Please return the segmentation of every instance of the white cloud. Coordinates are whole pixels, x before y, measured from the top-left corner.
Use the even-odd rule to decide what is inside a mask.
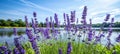
[[[108,22],[110,22],[112,20],[110,19],[114,17],[116,23],[117,21],[120,22],[120,18],[117,18],[114,16],[119,15],[120,15],[120,10],[119,12],[120,9],[112,9],[114,10],[104,11],[100,11],[91,13],[90,15],[88,14],[90,16],[87,16],[87,22],[89,22],[90,17],[92,20],[92,22],[93,24],[100,23],[104,22],[104,20],[106,16],[106,14],[110,13],[111,14],[110,18]]]
[[[19,0],[22,2],[26,5],[30,6],[31,7],[38,8],[42,10],[48,11],[53,13],[57,12],[49,8],[43,7],[34,3],[31,2],[26,0]]]
[[[111,14],[111,17],[115,17],[114,16],[119,14],[120,16],[120,9],[114,9],[112,10],[111,10],[107,11],[109,10],[95,12],[92,12],[90,15],[94,17],[95,16],[97,16],[103,14]]]

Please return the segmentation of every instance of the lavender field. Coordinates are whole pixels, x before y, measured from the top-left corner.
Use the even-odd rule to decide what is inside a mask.
[[[120,0],[0,0],[0,54],[120,54],[120,4]]]
[[[0,29],[1,30],[0,45],[0,54],[120,54],[120,31],[115,31],[115,28],[113,28],[114,24],[114,19],[116,19],[110,16],[112,15],[108,13],[104,19],[102,19],[103,21],[102,25],[97,29],[92,27],[92,19],[89,19],[89,21],[87,21],[87,11],[90,10],[86,7],[88,6],[84,6],[82,13],[82,18],[76,18],[76,11],[71,11],[70,14],[66,13],[63,13],[63,18],[64,20],[62,28],[61,26],[60,21],[58,17],[59,16],[56,12],[52,17],[49,18],[48,16],[45,20],[45,23],[46,27],[39,27],[38,24],[39,20],[38,22],[37,18],[38,20],[37,16],[40,16],[35,12],[33,12],[33,18],[31,18],[31,22],[28,22],[28,16],[26,16],[24,17],[26,26],[25,28],[4,28]],[[110,23],[108,28],[106,28],[104,27],[106,23]],[[116,30],[119,30],[120,28],[116,28]],[[5,30],[9,31],[8,34]],[[80,19],[82,20],[80,21],[79,19]],[[4,35],[7,34],[9,35]]]

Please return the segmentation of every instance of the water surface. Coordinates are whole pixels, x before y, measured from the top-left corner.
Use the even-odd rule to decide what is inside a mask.
[[[28,40],[27,35],[25,33],[25,29],[27,28],[17,28],[17,35],[15,36],[13,32],[13,28],[0,28],[0,44],[2,44],[6,41],[9,43],[7,44],[14,45],[13,42],[14,44],[14,38],[19,36],[23,36],[25,38],[22,40]],[[114,30],[111,37],[112,43],[115,43],[115,39],[120,33],[120,31],[116,31]],[[64,34],[64,31],[62,27],[61,30],[62,39],[66,38],[66,36],[64,36],[63,32]],[[104,43],[108,40],[105,39],[106,37],[102,39],[102,43],[103,41]],[[94,28],[97,29],[96,32],[97,35],[98,33],[98,28]],[[107,37],[108,34],[109,33],[105,31]],[[117,29],[116,27],[115,29]],[[119,27],[119,29],[120,29],[120,28]]]

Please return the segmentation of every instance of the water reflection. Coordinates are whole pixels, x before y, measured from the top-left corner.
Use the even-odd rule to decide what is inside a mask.
[[[27,37],[25,33],[25,28],[19,28],[15,29],[17,30],[17,35],[15,37],[14,33],[13,28],[1,28],[0,31],[0,44],[4,44],[6,42],[10,45],[14,45],[14,38],[20,36],[24,36],[27,40]]]
[[[6,36],[10,37],[14,34],[13,29],[14,28],[4,28],[0,29],[0,36]],[[25,33],[25,29],[23,28],[18,28],[17,31],[17,35],[19,36]]]
[[[1,33],[0,31],[0,36],[8,36],[9,37],[13,35],[13,32],[11,31],[2,31]],[[17,34],[19,36],[25,33],[24,31],[18,31]]]
[[[13,32],[13,28],[5,28],[3,29],[4,28],[0,29],[0,44],[6,42],[6,41],[11,45],[13,45],[14,41],[14,38],[19,36],[23,36],[26,40],[28,40],[27,37],[26,33],[25,35],[25,29],[27,28],[17,28],[17,35],[15,36]],[[120,30],[119,29],[117,30],[118,29],[114,30],[111,37],[112,43],[115,43],[115,38],[120,34]],[[63,38],[64,41],[66,37],[64,34],[63,34],[61,34],[62,38]],[[96,33],[97,35],[99,31],[98,30],[98,29],[95,29]],[[102,42],[106,42],[108,40],[104,39],[103,38]],[[62,33],[66,32],[63,30],[62,31],[63,27],[61,30],[61,33]],[[104,31],[107,36],[108,34],[108,32],[106,31]],[[105,36],[105,38],[106,38],[106,37]]]

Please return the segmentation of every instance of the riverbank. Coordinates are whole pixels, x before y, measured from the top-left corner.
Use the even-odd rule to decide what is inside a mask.
[[[18,28],[19,29],[24,28],[25,29],[27,27],[0,27],[0,29],[7,29],[11,28],[9,29],[14,28]],[[112,30],[115,31],[120,31],[120,27],[113,27]],[[100,27],[92,27],[92,30],[100,30]],[[110,30],[108,29],[110,28],[106,27],[102,30],[105,31]],[[64,30],[64,27],[62,27],[58,29],[63,30]],[[44,27],[38,27],[41,28],[46,28]],[[31,28],[33,27],[28,27]],[[50,29],[52,29],[51,27]]]
[[[25,27],[0,27],[1,28],[27,28]]]

